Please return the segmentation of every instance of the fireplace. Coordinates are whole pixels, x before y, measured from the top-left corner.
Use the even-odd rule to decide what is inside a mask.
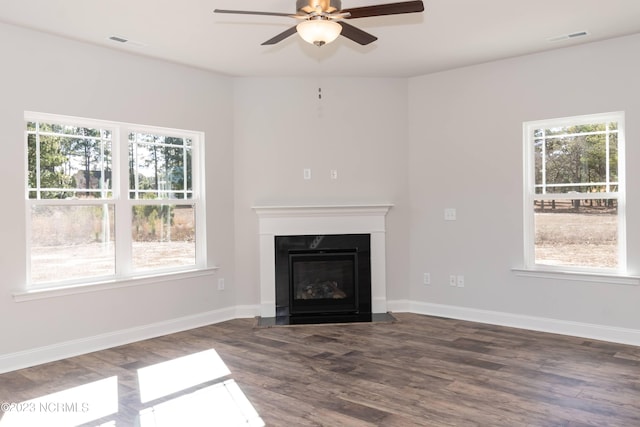
[[[369,276],[370,286],[364,291],[358,287],[358,313],[372,312],[374,321],[387,316],[386,286],[385,217],[392,204],[374,204],[368,205],[279,206],[253,206],[258,218],[260,269],[259,279],[260,291],[259,325],[263,325],[287,323],[290,318],[294,323],[302,318],[310,319],[319,318],[318,323],[328,323],[340,321],[340,317],[357,317],[347,309],[342,308],[332,314],[319,314],[291,315],[288,290],[286,296],[275,288],[282,286],[282,271],[288,272],[288,253],[284,258],[278,257],[278,263],[274,262],[276,255],[275,237],[310,236],[312,241],[294,245],[293,251],[324,251],[326,255],[332,250],[349,253],[352,249],[357,248],[357,266],[358,283],[362,283],[363,266],[368,263],[367,272]],[[369,255],[364,261],[360,243],[348,247],[329,245],[338,235],[359,235],[369,236]],[[325,236],[317,246],[310,243],[321,236]],[[284,270],[279,268],[276,275],[276,264],[285,264]],[[289,281],[285,278],[284,283],[289,287]],[[369,308],[363,307],[363,303],[369,304]],[[369,315],[358,315],[365,318]]]
[[[370,234],[342,234],[340,235],[309,235],[275,236],[276,317],[288,323],[309,323],[345,321],[369,321],[371,317],[371,271]]]

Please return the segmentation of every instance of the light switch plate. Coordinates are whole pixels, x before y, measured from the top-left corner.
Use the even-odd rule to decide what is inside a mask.
[[[456,209],[454,208],[445,208],[444,213],[444,219],[448,221],[455,221],[456,219]]]

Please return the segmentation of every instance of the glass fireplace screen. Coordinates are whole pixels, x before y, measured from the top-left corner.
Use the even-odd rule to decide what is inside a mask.
[[[325,305],[324,309],[334,310],[346,305],[352,306],[356,298],[357,288],[357,252],[326,252],[290,253],[290,293],[293,305],[305,306],[305,301],[317,307],[321,302]]]

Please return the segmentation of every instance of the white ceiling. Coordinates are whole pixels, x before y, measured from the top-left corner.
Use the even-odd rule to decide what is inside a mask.
[[[601,40],[640,32],[640,0],[424,0],[425,13],[354,19],[347,22],[379,37],[377,41],[367,46],[361,46],[343,37],[321,48],[305,43],[296,34],[273,46],[260,46],[263,42],[297,23],[293,18],[268,16],[213,14],[214,8],[227,9],[295,13],[295,0],[0,0],[0,21],[23,26],[87,42],[235,76],[317,76],[408,77],[504,58]],[[395,0],[341,0],[344,8],[390,3]],[[548,39],[587,30],[589,36],[552,42]],[[113,35],[131,40],[125,44],[109,41]]]

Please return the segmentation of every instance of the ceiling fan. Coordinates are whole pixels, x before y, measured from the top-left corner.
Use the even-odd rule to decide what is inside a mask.
[[[322,46],[333,41],[341,35],[361,45],[366,45],[376,41],[377,37],[343,21],[345,19],[350,19],[420,12],[424,11],[423,1],[409,1],[344,9],[341,9],[341,0],[296,0],[296,14],[271,12],[232,10],[215,9],[213,13],[244,14],[252,15],[283,16],[301,20],[301,22],[270,39],[262,43],[262,45],[273,45],[298,32],[304,40],[317,46]]]

